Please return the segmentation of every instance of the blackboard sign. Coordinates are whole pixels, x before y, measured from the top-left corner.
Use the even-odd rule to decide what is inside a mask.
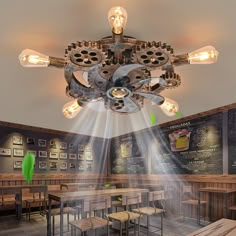
[[[229,174],[236,174],[236,109],[233,109],[228,111],[228,144],[229,150],[228,148],[229,162]]]
[[[152,173],[157,174],[222,174],[223,172],[222,134],[223,120],[223,113],[219,113],[213,115],[191,120],[157,130],[155,134],[157,141],[157,151],[156,155],[152,155]]]
[[[145,156],[142,153],[140,149],[140,145],[139,138],[133,134],[128,134],[130,135],[122,136],[124,137],[113,138],[111,144],[111,173],[114,174],[146,174],[147,172],[147,160]]]

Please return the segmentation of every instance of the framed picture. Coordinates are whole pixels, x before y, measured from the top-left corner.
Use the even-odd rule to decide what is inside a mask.
[[[57,148],[56,141],[54,140],[50,140],[49,147],[55,149]]]
[[[65,142],[60,142],[60,149],[64,150],[67,149],[67,143]]]
[[[67,153],[62,152],[59,154],[60,158],[61,159],[67,159]]]
[[[22,136],[14,135],[12,139],[12,143],[15,145],[23,145],[23,140]]]
[[[78,148],[78,152],[83,152],[84,150],[84,145],[79,145]]]
[[[75,150],[75,146],[74,143],[70,143],[69,146],[69,150]]]
[[[71,170],[75,170],[75,166],[76,168],[75,163],[70,163],[70,166],[69,166]]]
[[[46,144],[47,146],[46,140],[42,139],[38,139],[38,146],[41,147],[46,147]]]
[[[54,159],[58,159],[59,155],[58,156],[58,152],[50,152],[49,157],[49,158]]]
[[[18,157],[24,157],[24,149],[18,149],[14,148],[13,151],[13,156]]]
[[[85,160],[86,159],[84,155],[82,154],[78,154],[78,160]]]
[[[22,169],[22,161],[15,160],[13,164],[14,169]]]
[[[77,154],[71,153],[69,155],[69,159],[74,160],[78,159],[77,158]]]
[[[91,152],[86,152],[84,155],[86,159],[86,160],[91,161],[93,161],[93,157]]]
[[[61,163],[60,168],[62,170],[67,170],[67,163],[65,162],[63,163]]]
[[[42,158],[47,158],[47,151],[38,151],[38,156]]]
[[[11,149],[9,148],[0,148],[0,156],[11,156]]]
[[[31,153],[36,157],[37,155],[37,151],[33,150],[29,150],[26,152]]]
[[[57,162],[52,161],[54,162],[49,162],[49,169],[52,170],[57,170]]]
[[[44,170],[48,169],[47,168],[47,162],[45,161],[39,161],[39,169]]]
[[[27,138],[26,142],[27,142],[28,145],[35,145],[35,138]]]
[[[87,162],[86,167],[87,172],[88,171],[92,171],[92,169],[93,163],[89,162]]]
[[[83,171],[87,170],[86,169],[86,163],[82,161],[81,160],[78,164],[78,170]]]

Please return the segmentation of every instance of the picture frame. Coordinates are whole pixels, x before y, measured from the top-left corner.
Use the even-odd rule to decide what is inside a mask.
[[[27,153],[32,153],[35,157],[36,159],[37,155],[37,151],[35,150],[28,150]]]
[[[86,169],[86,163],[84,161],[80,161],[78,164],[78,170],[81,171],[85,171]]]
[[[46,170],[47,168],[47,161],[39,161],[38,168],[41,170]]]
[[[14,135],[12,138],[12,144],[15,145],[23,145],[23,137],[19,135]]]
[[[38,150],[38,156],[41,158],[47,158],[47,151],[44,151],[40,150],[39,152]]]
[[[69,150],[75,150],[75,146],[74,143],[69,143]]]
[[[69,159],[72,160],[76,160],[77,158],[77,154],[73,153],[69,153]]]
[[[10,148],[2,148],[1,146],[0,151],[0,156],[11,156],[12,153]]]
[[[50,148],[57,149],[57,145],[55,140],[50,140],[49,147]]]
[[[84,145],[80,144],[78,147],[78,152],[84,152]]]
[[[47,143],[45,139],[38,139],[38,146],[41,147],[46,147],[47,145]]]
[[[16,169],[22,169],[22,162],[24,161],[14,160],[13,164],[13,168]]]
[[[52,159],[58,159],[59,157],[59,156],[58,152],[50,152],[49,154],[49,158]]]
[[[86,160],[85,156],[82,154],[78,154],[78,160]]]
[[[35,138],[27,137],[26,142],[28,145],[35,145]]]
[[[52,162],[49,162],[49,169],[52,170],[57,170],[57,165],[58,163],[54,161],[50,161]]]
[[[67,149],[67,143],[65,142],[60,142],[60,149],[65,150]]]
[[[76,164],[74,163],[70,163],[69,168],[70,166],[70,170],[75,170],[76,168]]]
[[[88,171],[92,171],[93,167],[93,163],[91,162],[87,162],[86,165],[86,170]]]
[[[60,168],[60,170],[67,170],[68,165],[66,164],[68,163],[65,162],[61,163]]]
[[[14,148],[13,151],[13,156],[16,157],[24,157],[24,149],[22,149]]]
[[[64,152],[60,152],[59,154],[59,158],[62,159],[67,159],[67,153]]]

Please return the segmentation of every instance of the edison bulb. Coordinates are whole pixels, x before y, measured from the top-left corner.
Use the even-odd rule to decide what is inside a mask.
[[[176,111],[177,113],[179,109],[179,107],[176,101],[172,100],[168,98],[163,98],[165,99],[163,103],[160,106],[161,110],[168,116],[172,116],[176,115]]]
[[[78,114],[82,107],[79,105],[77,100],[72,100],[74,101],[69,102],[64,105],[62,110],[63,114],[66,118],[71,119],[73,118]]]
[[[24,49],[19,56],[19,59],[22,66],[27,67],[49,67],[47,66],[51,63],[50,62],[49,56],[45,55],[35,51],[28,49]]]
[[[205,46],[205,47],[198,49],[188,54],[188,59],[190,64],[208,64],[215,63],[217,61],[218,55],[219,54],[217,50],[212,46]]]
[[[121,34],[123,31],[127,22],[128,15],[125,9],[119,6],[118,6],[110,9],[108,13],[108,20],[113,32],[113,33],[117,34]]]

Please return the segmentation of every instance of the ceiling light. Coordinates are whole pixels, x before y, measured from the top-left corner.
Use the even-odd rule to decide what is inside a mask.
[[[108,14],[108,20],[112,29],[112,36],[106,37],[96,41],[80,41],[73,43],[66,48],[65,53],[65,58],[59,58],[47,56],[37,52],[27,49],[20,54],[19,59],[22,66],[29,67],[43,67],[52,66],[60,68],[64,68],[64,76],[67,82],[66,94],[75,100],[66,104],[63,108],[63,114],[68,118],[72,118],[76,116],[81,108],[86,106],[90,103],[103,100],[105,108],[123,114],[138,112],[143,106],[144,99],[147,99],[161,108],[166,115],[170,116],[175,115],[178,111],[179,107],[177,103],[170,99],[162,97],[160,94],[164,89],[172,89],[178,87],[181,83],[181,77],[174,71],[177,66],[188,64],[206,64],[213,63],[217,60],[218,54],[214,47],[210,46],[204,47],[189,53],[179,55],[175,55],[172,47],[166,43],[158,42],[150,42],[139,40],[135,38],[122,35],[128,18],[126,10],[121,7],[112,7]],[[159,70],[161,75],[153,77],[152,70]],[[78,71],[84,74],[77,77]]]

